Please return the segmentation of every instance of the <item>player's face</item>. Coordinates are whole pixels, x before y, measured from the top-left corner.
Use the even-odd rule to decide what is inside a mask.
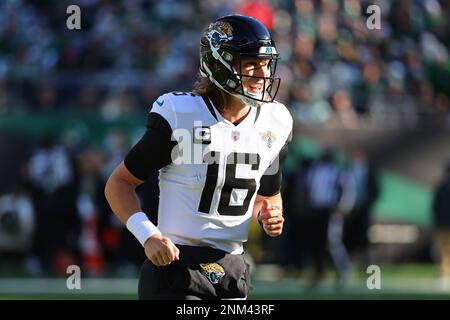
[[[244,58],[241,62],[242,83],[245,91],[254,95],[262,95],[265,88],[263,87],[268,85],[264,83],[264,78],[270,76],[270,66],[269,64],[270,60],[268,59]]]

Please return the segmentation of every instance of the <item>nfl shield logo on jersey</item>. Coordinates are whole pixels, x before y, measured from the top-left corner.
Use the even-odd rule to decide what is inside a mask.
[[[202,274],[213,284],[217,284],[222,277],[225,276],[225,272],[222,266],[216,263],[208,263],[204,264],[200,264],[200,266],[202,270]]]
[[[239,140],[240,138],[240,132],[238,131],[233,131],[232,134],[232,140],[235,141]]]
[[[270,131],[264,131],[266,132],[261,132],[260,135],[263,140],[266,144],[268,148],[271,148],[276,139],[276,137],[274,133]]]

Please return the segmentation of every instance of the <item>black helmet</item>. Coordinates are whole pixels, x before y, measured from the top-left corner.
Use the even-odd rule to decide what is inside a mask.
[[[232,95],[237,96],[245,103],[255,107],[260,105],[265,102],[271,102],[274,100],[280,84],[280,78],[275,77],[276,64],[278,57],[274,42],[268,30],[261,22],[254,18],[235,14],[222,17],[210,24],[201,37],[200,52],[200,72],[202,76],[209,78],[216,86]],[[242,85],[242,58],[249,58],[269,59],[270,77],[266,77],[244,76],[244,77],[264,79],[263,93],[258,95],[245,91]]]

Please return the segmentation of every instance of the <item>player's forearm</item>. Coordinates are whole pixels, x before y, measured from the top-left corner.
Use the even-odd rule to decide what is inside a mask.
[[[122,223],[126,224],[126,222],[130,216],[134,213],[141,211],[141,208],[139,200],[135,191],[135,186],[131,184],[127,181],[113,175],[112,175],[106,184],[105,189],[105,195],[108,202],[112,210],[116,215]]]

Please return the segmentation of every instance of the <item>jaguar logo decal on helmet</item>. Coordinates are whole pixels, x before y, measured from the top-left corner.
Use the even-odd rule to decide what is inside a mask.
[[[233,35],[232,34],[233,30],[232,26],[228,23],[219,21],[220,22],[215,22],[211,24],[208,28],[206,37],[207,36],[209,40],[210,38],[211,45],[216,48],[220,47],[219,46],[222,41],[226,42],[229,41],[233,39]]]

